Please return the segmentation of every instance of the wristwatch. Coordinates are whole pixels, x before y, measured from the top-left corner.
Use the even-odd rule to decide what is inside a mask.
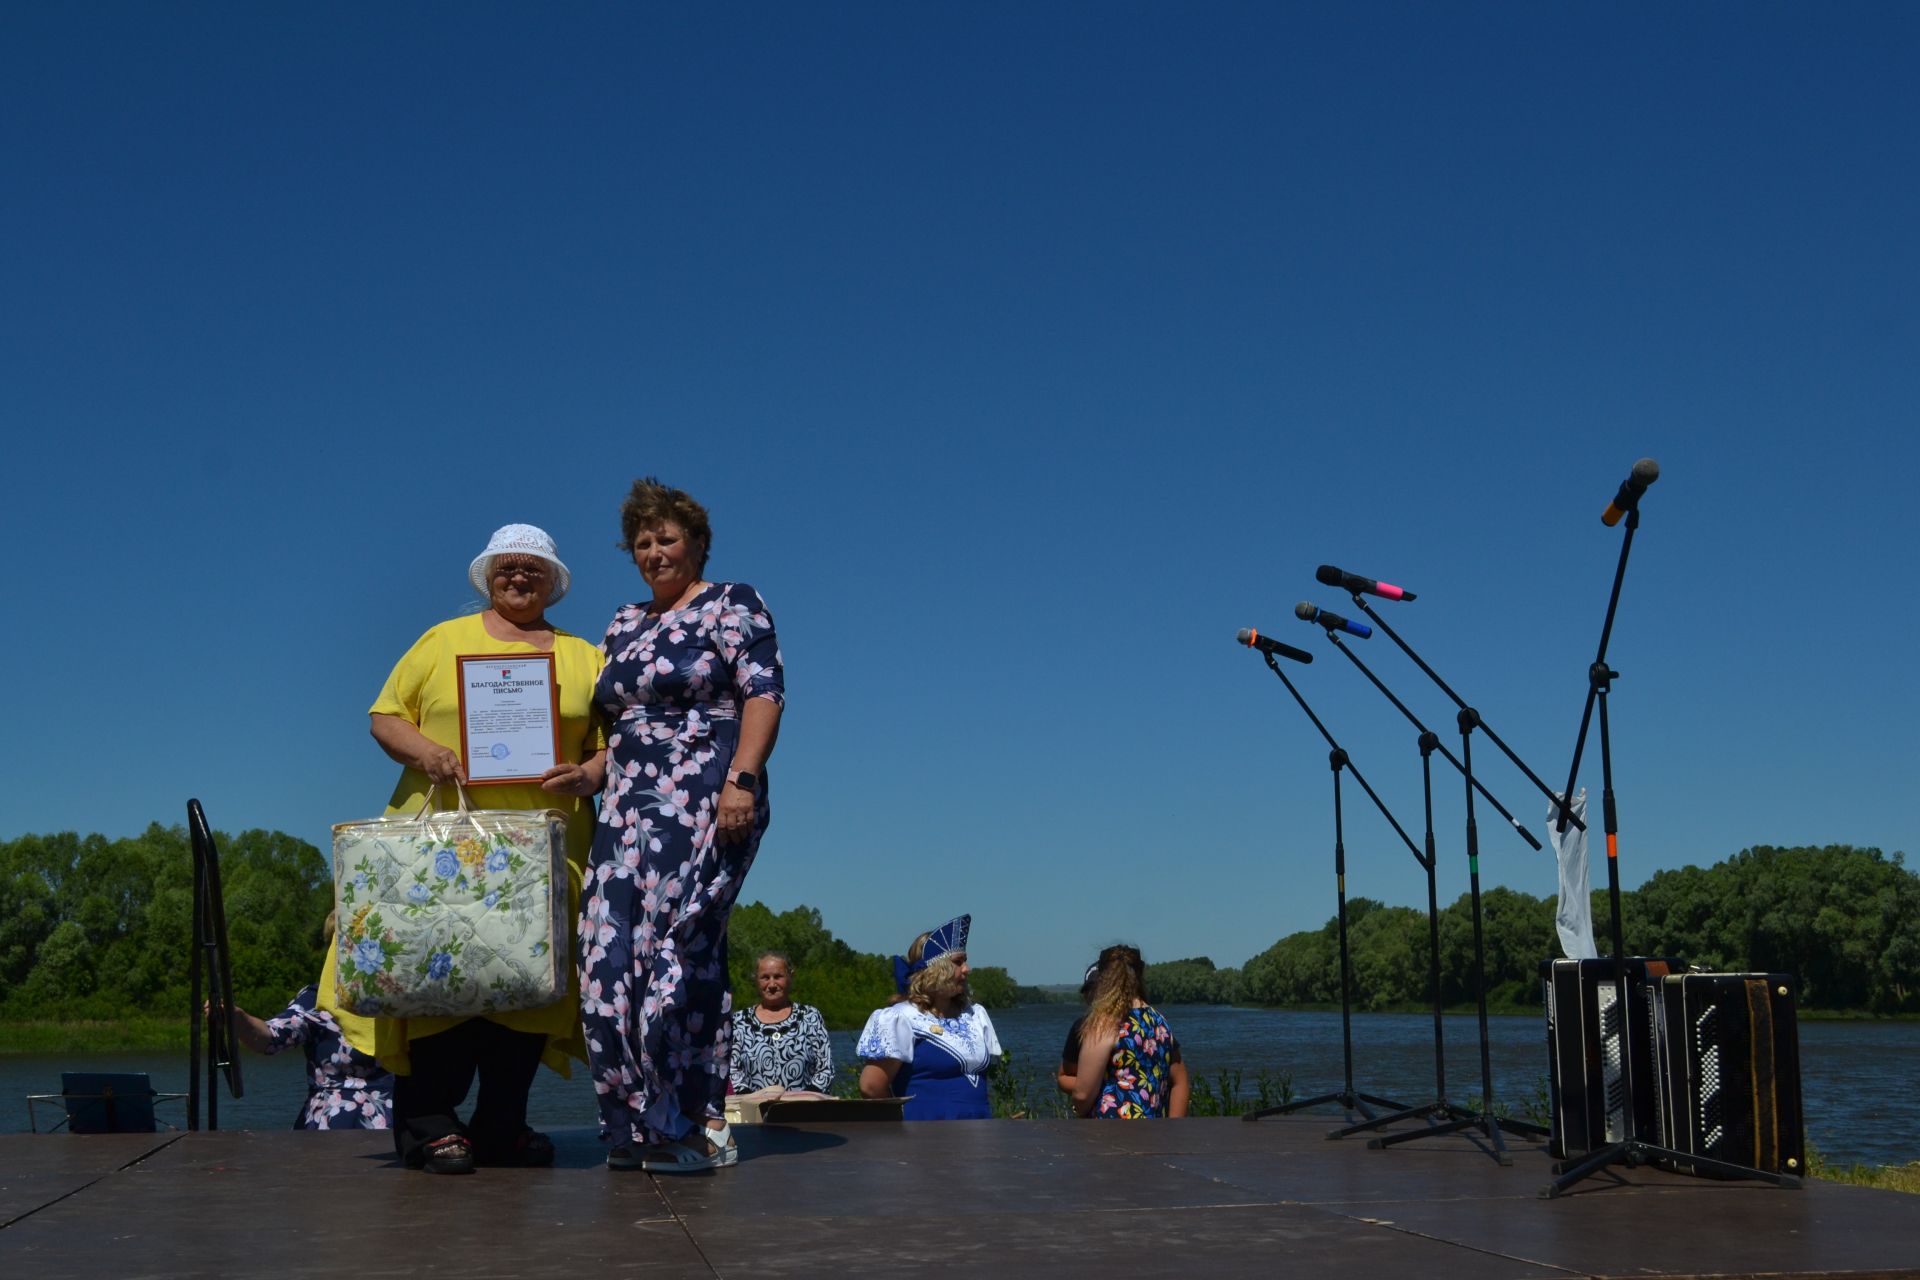
[[[757,776],[753,771],[737,770],[730,774],[728,781],[751,793],[756,791],[759,784]]]

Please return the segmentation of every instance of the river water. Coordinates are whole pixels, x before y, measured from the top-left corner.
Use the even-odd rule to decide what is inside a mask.
[[[1802,1092],[1808,1140],[1835,1163],[1899,1164],[1920,1159],[1920,1022],[1801,1021]],[[1258,1073],[1286,1074],[1301,1097],[1339,1091],[1344,1078],[1340,1015],[1212,1006],[1169,1006],[1164,1009],[1194,1076],[1213,1081],[1222,1071],[1240,1071],[1247,1092]],[[1359,1091],[1418,1104],[1434,1097],[1432,1015],[1367,1014],[1353,1018],[1354,1084]],[[187,1073],[185,1053],[65,1056],[0,1055],[0,1133],[29,1130],[28,1094],[59,1092],[61,1070],[146,1071],[159,1091],[184,1091]],[[275,1058],[245,1057],[245,1097],[220,1097],[220,1128],[288,1127],[305,1095],[302,1058],[296,1051]],[[1545,1027],[1539,1017],[1496,1017],[1489,1020],[1494,1099],[1524,1116],[1524,1104],[1546,1089]],[[1020,1069],[1044,1089],[1077,1006],[1053,1005],[1004,1010],[994,1016],[999,1035]],[[597,1120],[592,1088],[580,1071],[569,1081],[542,1070],[532,1098],[532,1123],[543,1128],[589,1125]],[[1476,1019],[1470,1016],[1445,1020],[1447,1093],[1454,1101],[1477,1103],[1482,1095]],[[836,1061],[850,1061],[854,1032],[833,1033]],[[184,1102],[161,1105],[160,1116],[183,1125]],[[39,1105],[40,1128],[58,1119],[58,1110]]]

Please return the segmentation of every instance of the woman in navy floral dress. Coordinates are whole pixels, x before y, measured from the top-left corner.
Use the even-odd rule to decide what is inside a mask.
[[[317,984],[310,984],[295,995],[283,1011],[265,1021],[236,1007],[234,1011],[236,1037],[251,1050],[271,1055],[296,1045],[303,1046],[308,1064],[308,1098],[295,1119],[294,1128],[318,1130],[390,1128],[394,1076],[346,1041],[332,1013],[316,1008]]]
[[[732,1165],[738,1158],[723,1112],[729,1061],[728,916],[770,818],[764,764],[774,744],[784,699],[781,663],[771,615],[751,586],[702,578],[711,538],[706,511],[688,495],[649,478],[637,482],[622,509],[623,538],[653,597],[618,610],[602,643],[607,659],[594,694],[608,725],[608,766],[582,907],[582,1006],[590,1061],[612,1168],[684,1173]]]

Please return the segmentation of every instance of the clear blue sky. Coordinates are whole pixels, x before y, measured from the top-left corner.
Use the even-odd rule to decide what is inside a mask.
[[[1311,574],[1325,560],[1416,589],[1392,619],[1501,734],[1557,785],[1567,769],[1619,538],[1597,515],[1636,457],[1659,459],[1610,656],[1625,882],[1763,842],[1915,847],[1916,406],[1920,406],[1920,11],[1910,6],[1133,4],[506,6],[8,5],[0,14],[0,384],[10,672],[0,832],[137,831],[202,797],[217,827],[278,827],[326,847],[331,823],[377,813],[396,772],[366,734],[365,708],[407,644],[469,601],[464,568],[497,524],[529,520],[555,533],[575,581],[555,620],[594,639],[640,581],[614,545],[627,484],[657,472],[711,506],[715,574],[758,585],[780,624],[791,700],[772,774],[775,818],[745,896],[814,907],[856,948],[888,952],[957,910],[975,913],[974,957],[1031,981],[1069,981],[1105,942],[1232,964],[1333,912],[1326,748],[1235,630],[1256,625],[1319,655],[1290,673],[1411,830],[1420,818],[1414,731],[1291,609],[1302,598],[1349,613]],[[1349,892],[1412,905],[1425,899],[1418,866],[1349,789]],[[1484,879],[1547,896],[1553,867],[1481,811]],[[1363,646],[1375,669],[1457,746],[1444,698],[1379,636]],[[1458,777],[1439,779],[1442,900],[1466,890]],[[1483,778],[1538,830],[1545,802],[1480,740]]]

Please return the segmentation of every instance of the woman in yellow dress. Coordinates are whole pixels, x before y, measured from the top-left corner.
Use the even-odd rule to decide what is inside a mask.
[[[604,658],[596,645],[551,625],[544,610],[565,595],[571,577],[548,534],[531,525],[501,527],[469,567],[469,580],[490,602],[483,611],[442,622],[427,631],[397,663],[371,709],[371,734],[387,754],[405,767],[385,812],[415,814],[434,785],[464,782],[456,656],[550,652],[556,661],[561,738],[558,762],[535,783],[488,785],[482,794],[485,808],[556,809],[566,814],[569,909],[575,916],[594,825],[593,799],[605,778],[605,736],[593,709],[592,694]],[[319,1003],[334,1013],[350,1043],[396,1074],[393,1127],[398,1152],[407,1166],[445,1173],[470,1173],[476,1164],[541,1165],[553,1161],[553,1144],[526,1123],[528,1093],[541,1063],[569,1078],[569,1057],[585,1061],[576,968],[569,963],[570,989],[561,999],[540,1008],[475,1017],[369,1018],[347,1012],[335,1003],[335,970],[329,959]],[[477,1075],[479,1089],[471,1117],[463,1123],[457,1113]]]

